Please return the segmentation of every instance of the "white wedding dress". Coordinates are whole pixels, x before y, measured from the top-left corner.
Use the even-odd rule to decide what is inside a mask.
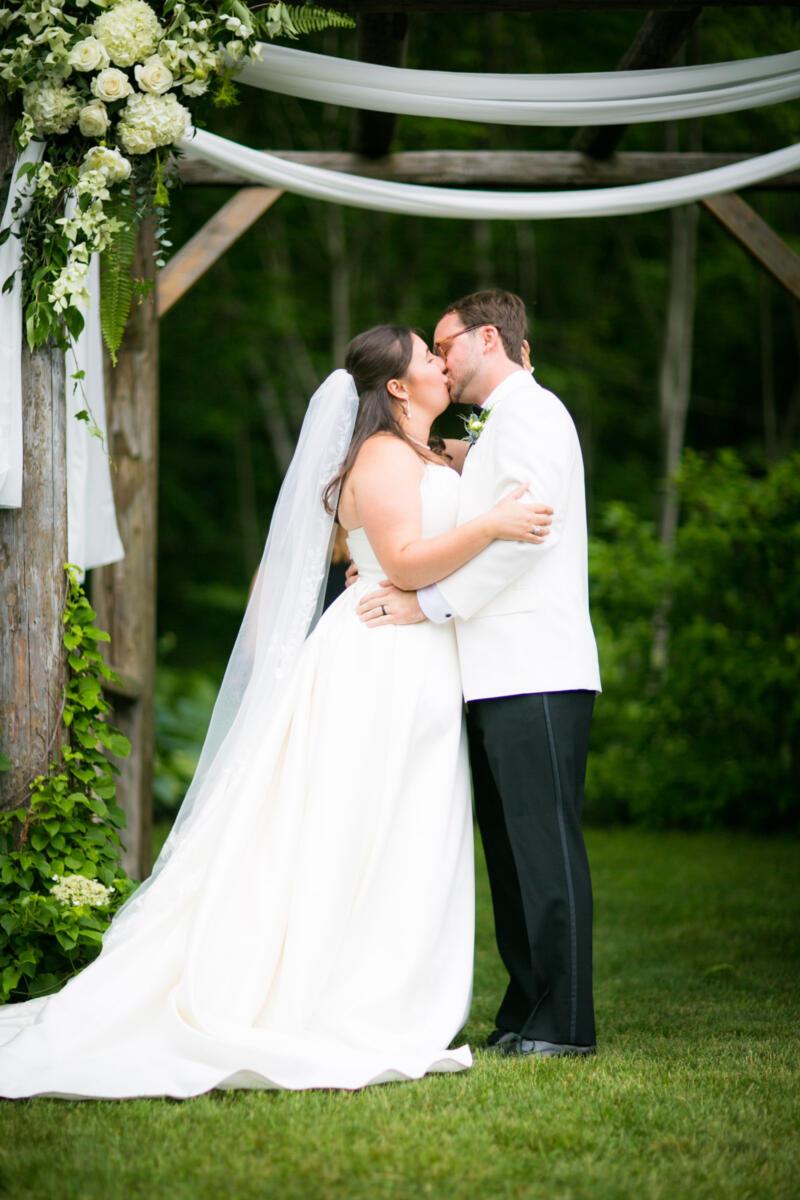
[[[174,851],[121,939],[108,936],[100,957],[52,997],[0,1008],[0,1095],[82,1097],[191,1096],[216,1088],[352,1088],[470,1066],[470,1048],[447,1049],[467,1018],[471,998],[474,896],[470,793],[458,661],[453,627],[429,624],[369,629],[355,616],[356,603],[384,574],[362,529],[347,539],[361,578],[328,609],[304,644],[280,704],[225,805],[212,806],[203,826]],[[437,534],[455,525],[460,478],[450,468],[428,464],[422,476],[423,537]]]

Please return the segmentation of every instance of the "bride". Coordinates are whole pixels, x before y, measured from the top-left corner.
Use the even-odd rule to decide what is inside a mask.
[[[355,614],[359,599],[385,577],[410,590],[440,580],[497,539],[535,541],[546,535],[549,510],[521,502],[523,487],[476,520],[455,528],[463,443],[448,444],[449,456],[428,449],[431,422],[449,405],[442,361],[408,328],[381,325],[352,340],[345,370],[334,371],[312,398],[291,467],[281,490],[255,587],[221,688],[195,778],[152,874],[116,914],[97,959],[52,996],[0,1008],[0,1095],[81,1097],[192,1096],[214,1088],[352,1088],[470,1066],[469,1047],[447,1048],[467,1019],[471,994],[473,938],[473,871],[470,796],[458,663],[452,626],[428,623],[367,629]],[[336,501],[360,579],[314,623],[325,580]]]

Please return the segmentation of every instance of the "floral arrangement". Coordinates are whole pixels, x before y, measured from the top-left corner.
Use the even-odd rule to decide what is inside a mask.
[[[101,320],[104,339],[115,361],[137,285],[131,275],[137,228],[147,214],[156,214],[156,263],[162,267],[168,243],[166,213],[175,176],[166,169],[175,147],[194,124],[192,105],[206,94],[219,106],[237,100],[233,77],[245,58],[258,55],[257,41],[282,35],[292,37],[330,26],[352,27],[352,18],[311,4],[251,3],[228,0],[216,4],[193,0],[0,0],[0,101],[21,101],[21,113],[13,131],[20,152],[33,141],[44,143],[39,161],[27,161],[17,173],[25,182],[0,241],[13,234],[22,241],[22,299],[27,342],[32,349],[52,339],[65,349],[83,328],[80,306],[86,299],[89,262],[94,253],[101,255]]]

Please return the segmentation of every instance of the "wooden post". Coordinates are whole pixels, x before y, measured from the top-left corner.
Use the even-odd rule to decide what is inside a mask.
[[[124,866],[134,877],[142,877],[149,871],[153,776],[156,572],[158,364],[158,325],[155,290],[133,310],[115,369],[107,363],[106,380],[108,442],[114,465],[112,479],[119,528],[126,556],[120,561],[92,572],[92,599],[99,625],[111,634],[109,661],[124,679],[121,687],[109,689],[116,724],[132,742],[132,756],[122,762],[117,795],[129,821],[123,839],[125,845]],[[154,281],[153,231],[149,224],[140,231],[134,270],[134,275]]]
[[[61,639],[66,580],[63,568],[67,559],[65,405],[64,355],[56,350],[41,350],[31,355],[25,347],[22,354],[24,472],[21,509],[0,509],[0,746],[13,763],[12,771],[0,773],[0,807],[14,807],[28,796],[27,782],[36,774],[46,772],[51,758],[59,750],[64,682],[64,654]],[[8,109],[0,109],[0,174],[15,160],[10,140],[12,119]]]

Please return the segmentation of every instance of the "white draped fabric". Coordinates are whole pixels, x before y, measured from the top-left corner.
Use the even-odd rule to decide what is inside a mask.
[[[21,242],[12,232],[0,248],[0,288],[10,275],[14,275],[13,286],[9,292],[0,294],[0,507],[20,507],[22,494],[22,421],[21,376],[22,315],[21,298]],[[17,220],[24,216],[30,203],[25,180],[17,177],[22,166],[40,161],[44,147],[42,142],[31,142],[17,158],[0,229],[10,226],[12,209],[18,197],[24,198]]]
[[[203,160],[262,184],[345,205],[417,216],[473,219],[477,218],[514,220],[617,216],[670,208],[711,195],[730,192],[800,167],[800,143],[742,162],[691,175],[643,184],[573,191],[531,192],[506,192],[421,186],[357,176],[289,161],[264,152],[257,151],[206,131],[196,130],[180,143],[180,148],[188,157]]]
[[[119,560],[125,555],[117,527],[108,456],[103,445],[106,431],[105,398],[99,308],[99,265],[95,258],[90,267],[89,286],[92,302],[83,307],[85,326],[72,352],[67,352],[65,399],[66,406],[68,559],[83,571]],[[18,238],[11,235],[0,249],[0,284],[14,272],[14,289],[0,297],[0,507],[21,507],[23,467],[21,366],[22,320],[20,276],[21,246]],[[40,160],[45,145],[32,141],[16,161],[2,228],[10,224],[11,208],[23,182],[16,179],[20,168],[27,163]],[[103,435],[103,441],[91,434],[88,423],[74,419],[76,413],[87,408]],[[86,377],[79,386],[69,377],[81,369]]]
[[[67,449],[67,507],[68,559],[84,571],[121,560],[124,556],[124,549],[118,531],[109,463],[101,331],[99,311],[99,261],[95,255],[90,266],[88,285],[91,299],[89,304],[81,305],[86,324],[75,345],[75,353],[68,352],[66,357]],[[91,433],[88,423],[75,419],[75,414],[87,408],[102,435],[102,440]],[[82,369],[86,376],[80,384],[69,377]]]
[[[236,81],[286,95],[367,110],[492,123],[557,126],[627,124],[704,116],[773,104],[800,96],[800,52],[709,65],[648,70],[574,74],[512,75],[456,73],[391,67],[338,58],[260,43],[261,60],[244,62]]]

